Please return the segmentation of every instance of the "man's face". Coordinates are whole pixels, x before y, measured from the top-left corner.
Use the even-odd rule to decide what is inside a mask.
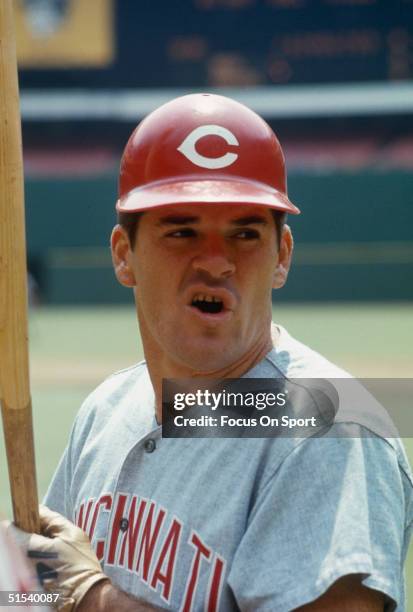
[[[207,205],[177,205],[155,208],[146,212],[140,220],[134,249],[130,248],[124,230],[116,226],[112,236],[112,247],[118,279],[124,284],[134,287],[139,323],[145,345],[155,347],[175,362],[198,372],[210,372],[224,368],[242,359],[244,355],[254,350],[269,334],[271,315],[271,288],[284,285],[291,253],[291,236],[287,227],[284,231],[279,250],[272,212],[265,206]]]

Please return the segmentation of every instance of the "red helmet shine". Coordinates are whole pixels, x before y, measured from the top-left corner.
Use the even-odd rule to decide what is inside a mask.
[[[193,94],[177,98],[165,104],[146,117],[133,132],[125,148],[121,162],[117,210],[124,212],[137,212],[160,206],[188,203],[199,204],[207,203],[252,204],[264,205],[287,213],[298,214],[300,210],[292,204],[287,196],[285,162],[280,144],[268,124],[253,111],[232,99],[212,94]]]

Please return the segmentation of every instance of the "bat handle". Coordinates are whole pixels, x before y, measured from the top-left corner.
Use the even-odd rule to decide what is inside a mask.
[[[3,400],[2,405],[4,435],[8,464],[9,478],[12,497],[14,521],[17,526],[25,531],[30,532],[40,533],[40,522],[38,510],[38,501],[36,477],[34,468],[35,464],[34,445],[31,400],[25,408],[13,409],[6,406]],[[27,466],[32,466],[32,469],[27,469]]]

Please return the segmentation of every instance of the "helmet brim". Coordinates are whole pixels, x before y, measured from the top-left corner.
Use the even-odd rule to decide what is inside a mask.
[[[269,207],[290,214],[299,214],[300,210],[291,202],[285,194],[269,186],[262,183],[245,179],[213,179],[172,180],[165,180],[149,183],[141,187],[134,189],[124,196],[118,199],[116,206],[117,212],[137,212],[163,206],[185,204],[224,204],[257,205]]]

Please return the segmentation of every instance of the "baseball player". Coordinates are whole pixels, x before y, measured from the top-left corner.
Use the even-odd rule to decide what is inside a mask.
[[[272,291],[285,285],[294,245],[285,215],[300,212],[287,196],[285,166],[281,147],[273,131],[257,114],[233,100],[216,95],[198,94],[177,98],[151,113],[130,136],[121,161],[118,222],[110,238],[115,272],[120,284],[133,289],[145,360],[108,378],[87,398],[76,419],[70,439],[45,499],[48,508],[41,511],[45,537],[26,534],[25,546],[56,573],[55,586],[72,598],[77,610],[139,611],[161,609],[192,611],[350,611],[405,610],[403,567],[413,520],[413,479],[399,439],[385,439],[373,418],[366,424],[355,410],[351,418],[355,436],[341,436],[345,422],[335,421],[327,432],[333,435],[274,438],[162,438],[162,379],[341,377],[349,376],[272,322]]]

